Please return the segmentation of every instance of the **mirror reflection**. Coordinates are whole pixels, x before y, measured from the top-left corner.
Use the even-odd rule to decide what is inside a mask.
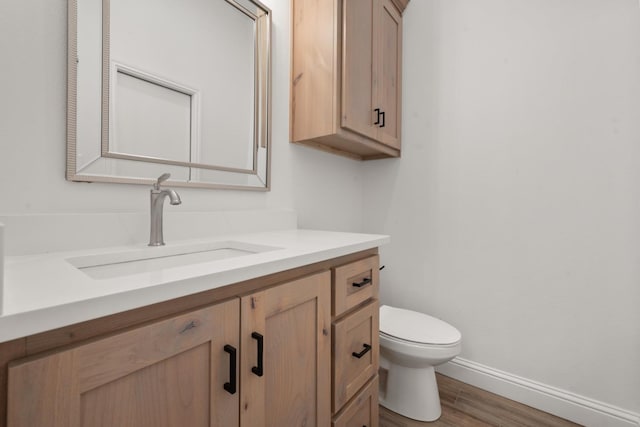
[[[70,86],[77,87],[77,98],[68,100],[70,124],[76,131],[68,140],[68,178],[74,180],[148,183],[160,173],[170,172],[175,185],[268,189],[269,167],[269,34],[270,18],[268,9],[251,0],[77,0],[77,37],[70,41],[70,56],[75,42],[75,67],[70,67]]]

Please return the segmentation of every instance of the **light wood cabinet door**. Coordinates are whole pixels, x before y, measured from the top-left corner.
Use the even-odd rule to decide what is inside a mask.
[[[199,426],[226,427],[239,426],[239,390],[233,394],[224,387],[238,371],[231,372],[231,352],[225,351],[225,345],[239,349],[239,299],[230,301],[184,314],[49,355],[12,363],[9,368],[8,403],[8,427],[46,426],[51,427],[89,427],[93,426],[146,427]]]
[[[400,149],[401,113],[401,63],[402,35],[402,18],[391,0],[380,0],[377,30],[378,73],[377,86],[377,108],[382,110],[381,122],[379,125],[377,139],[384,144]]]
[[[402,19],[400,14],[391,0],[343,0],[343,8],[342,89],[342,127],[383,143],[394,148],[400,149],[400,126]]]
[[[331,390],[331,363],[330,272],[326,271],[252,294],[241,299],[241,398],[240,417],[242,427],[274,427],[291,426],[322,427],[329,426],[331,422],[330,394]]]
[[[343,36],[342,53],[342,110],[341,123],[342,127],[373,139],[377,139],[378,131],[373,118],[376,101],[375,95],[376,63],[374,43],[374,22],[377,16],[377,0],[350,0],[343,2],[343,9],[342,32]]]

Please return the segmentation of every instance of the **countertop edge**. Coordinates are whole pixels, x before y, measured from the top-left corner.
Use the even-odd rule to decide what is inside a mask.
[[[324,261],[388,244],[389,236],[369,235],[369,239],[351,244],[344,244],[331,248],[323,248],[317,251],[309,251],[293,255],[285,258],[201,276],[189,278],[159,285],[128,290],[123,292],[99,296],[33,310],[7,314],[0,316],[0,343],[55,329],[73,324],[91,320],[182,297],[205,291],[233,285],[240,282]]]

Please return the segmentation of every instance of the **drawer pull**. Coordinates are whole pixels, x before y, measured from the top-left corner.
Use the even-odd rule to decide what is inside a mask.
[[[236,348],[228,344],[224,346],[224,351],[230,354],[229,361],[229,374],[230,382],[226,382],[223,387],[228,392],[232,395],[236,393],[237,388],[236,373],[237,353]]]
[[[264,336],[256,332],[252,332],[251,337],[257,340],[257,366],[252,367],[252,372],[259,377],[263,377],[263,354]]]
[[[374,125],[379,125],[380,123],[380,118],[381,112],[380,108],[378,108],[374,109],[374,111],[377,115],[376,122],[375,120]]]
[[[370,278],[365,278],[360,282],[354,282],[353,281],[352,286],[360,288],[372,282],[372,279]]]
[[[365,344],[363,344],[364,349],[359,353],[354,352],[353,351],[352,356],[357,358],[359,359],[361,358],[372,349],[371,345]]]

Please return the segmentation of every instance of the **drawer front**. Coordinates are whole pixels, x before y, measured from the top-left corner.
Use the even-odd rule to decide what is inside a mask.
[[[334,363],[333,392],[333,413],[337,412],[347,402],[372,378],[377,374],[379,363],[379,300],[373,300],[360,309],[333,324],[333,338],[334,342],[333,351]]]
[[[375,255],[349,264],[333,268],[333,316],[338,316],[370,298],[377,298],[379,290],[379,256]]]
[[[379,423],[378,388],[378,378],[376,375],[369,383],[352,401],[348,403],[342,411],[334,419],[331,427],[378,427]]]

